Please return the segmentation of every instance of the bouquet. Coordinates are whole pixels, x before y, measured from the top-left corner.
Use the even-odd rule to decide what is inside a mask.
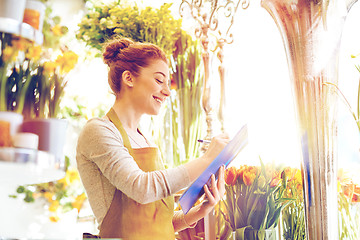
[[[280,168],[278,168],[271,164],[264,165],[260,159],[261,167],[243,165],[238,170],[235,166],[227,169],[225,175],[226,187],[226,199],[222,201],[225,205],[225,213],[223,213],[227,225],[229,225],[233,232],[236,232],[236,239],[265,239],[266,230],[270,229],[273,235],[275,234],[275,228],[279,221],[280,214],[283,208],[293,201],[293,199],[284,197],[284,192],[287,184],[286,179]]]

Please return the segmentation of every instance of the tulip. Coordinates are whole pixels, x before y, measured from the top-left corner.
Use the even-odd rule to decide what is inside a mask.
[[[243,181],[243,174],[245,170],[246,172],[247,167],[248,166],[244,165],[240,167],[241,168],[237,170],[238,178],[241,180],[239,181]]]
[[[231,185],[235,185],[238,175],[237,176],[237,171],[235,167],[231,167],[227,169],[226,168],[225,175],[225,180],[226,184]]]
[[[274,171],[272,174],[272,178],[270,182],[270,186],[271,188],[276,186],[280,183],[281,179],[281,176],[279,172],[278,171]],[[283,173],[285,173],[284,170]]]
[[[250,171],[245,171],[243,174],[243,180],[246,186],[251,186],[254,181],[256,177],[256,174],[254,172]]]

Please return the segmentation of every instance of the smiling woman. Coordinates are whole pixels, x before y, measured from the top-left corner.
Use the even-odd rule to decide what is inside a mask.
[[[212,210],[224,193],[224,168],[221,168],[218,181],[213,176],[210,187],[204,186],[206,198],[198,205],[190,210],[186,216],[180,211],[174,213],[174,199],[172,195],[188,185],[197,178],[221,151],[229,140],[228,136],[223,134],[213,138],[206,153],[202,156],[176,168],[170,169],[165,169],[159,154],[159,149],[146,138],[138,128],[141,117],[145,114],[154,115],[158,114],[162,104],[170,94],[169,83],[169,69],[166,56],[160,48],[152,44],[134,42],[128,39],[115,39],[107,44],[103,53],[104,61],[109,67],[108,82],[115,96],[115,102],[106,116],[89,120],[80,134],[77,147],[77,164],[83,184],[87,192],[89,201],[98,223],[101,237],[114,238],[123,237],[129,239],[174,239],[176,231],[195,226],[198,220],[202,218]]]

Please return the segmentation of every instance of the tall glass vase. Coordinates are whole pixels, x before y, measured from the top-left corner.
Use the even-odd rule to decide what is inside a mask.
[[[307,235],[307,239],[311,240],[330,239],[338,239],[337,176],[337,99],[334,86],[338,81],[338,69],[339,51],[343,27],[347,14],[351,7],[356,1],[336,0],[262,0],[261,4],[272,16],[280,31],[286,52],[295,103],[300,136],[303,152],[302,170],[303,174],[305,208]]]

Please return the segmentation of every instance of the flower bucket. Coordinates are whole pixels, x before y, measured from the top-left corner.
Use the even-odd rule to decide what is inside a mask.
[[[0,111],[0,120],[9,122],[10,124],[10,135],[14,135],[18,132],[19,132],[21,125],[23,121],[23,117],[21,114],[9,111]]]
[[[60,167],[64,167],[64,156],[63,151],[66,137],[67,121],[63,119],[57,119],[53,118],[49,119],[43,119],[37,118],[39,119],[33,119],[24,121],[22,125],[21,132],[28,132],[36,134],[39,136],[39,143],[38,148],[39,150],[49,152],[55,156],[56,160]]]
[[[0,0],[0,18],[8,18],[13,19],[19,22],[20,24],[23,20],[24,12],[26,1],[27,0],[15,0],[17,1],[9,0]]]
[[[27,0],[23,17],[23,22],[28,24],[30,25],[41,32],[42,30],[44,20],[46,5],[40,1],[36,0]]]

